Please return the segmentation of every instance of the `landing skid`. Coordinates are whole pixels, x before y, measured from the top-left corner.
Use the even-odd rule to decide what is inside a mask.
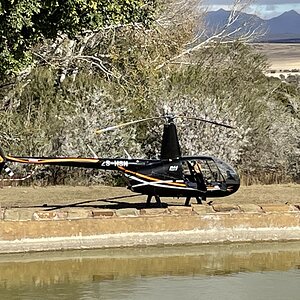
[[[162,204],[159,196],[157,195],[148,195],[146,204],[148,208],[150,206],[152,198],[154,197],[156,202],[159,207],[162,207]],[[202,201],[206,201],[206,197],[195,197],[195,198],[197,202],[197,204],[202,204]],[[185,206],[189,206],[190,204],[191,197],[187,197],[185,202]]]
[[[202,204],[202,201],[206,201],[206,197],[195,197],[197,202],[197,204]],[[190,204],[191,197],[187,197],[185,202],[185,206],[189,206]]]

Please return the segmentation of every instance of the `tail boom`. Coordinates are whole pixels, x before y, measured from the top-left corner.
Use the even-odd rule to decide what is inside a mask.
[[[120,170],[121,167],[127,167],[131,165],[137,165],[142,163],[138,161],[133,159],[111,159],[91,158],[69,157],[25,157],[7,156],[6,159],[8,162],[12,162],[24,164],[45,165],[69,166],[72,167],[88,168],[108,170]]]

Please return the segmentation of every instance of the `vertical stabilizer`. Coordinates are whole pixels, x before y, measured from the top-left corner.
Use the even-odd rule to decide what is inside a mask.
[[[164,127],[161,150],[161,159],[176,159],[180,157],[181,157],[181,152],[179,143],[177,133],[176,125],[172,122],[171,123],[165,124]]]

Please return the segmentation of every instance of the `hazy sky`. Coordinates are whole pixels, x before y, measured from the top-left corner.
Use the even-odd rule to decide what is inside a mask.
[[[284,11],[288,11],[293,9],[300,13],[300,0],[254,0],[246,11],[250,13],[254,13],[265,19],[271,18],[280,14],[284,12]],[[233,2],[233,0],[203,0],[205,5],[211,10],[217,10],[220,8],[229,9]]]

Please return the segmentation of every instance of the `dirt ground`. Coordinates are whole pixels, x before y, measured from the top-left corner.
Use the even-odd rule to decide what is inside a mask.
[[[270,43],[261,43],[254,45],[255,49],[261,53],[267,56],[270,65],[270,69],[278,71],[283,71],[287,70],[300,69],[300,44],[292,44]]]
[[[50,187],[5,187],[0,189],[0,207],[49,207],[53,206],[58,207],[89,207],[112,208],[128,208],[132,207],[139,208],[145,207],[146,195],[138,195],[125,188],[118,187],[98,186],[92,186],[88,187],[82,186],[52,186]],[[283,204],[287,203],[294,204],[300,204],[300,184],[288,184],[284,185],[263,185],[241,186],[238,192],[228,197],[220,198],[209,198],[207,202],[212,201],[214,203],[247,204],[251,203],[256,204]],[[180,205],[184,205],[185,198],[162,198],[163,206]],[[192,199],[191,203],[197,203]],[[125,196],[125,198],[120,197]]]

